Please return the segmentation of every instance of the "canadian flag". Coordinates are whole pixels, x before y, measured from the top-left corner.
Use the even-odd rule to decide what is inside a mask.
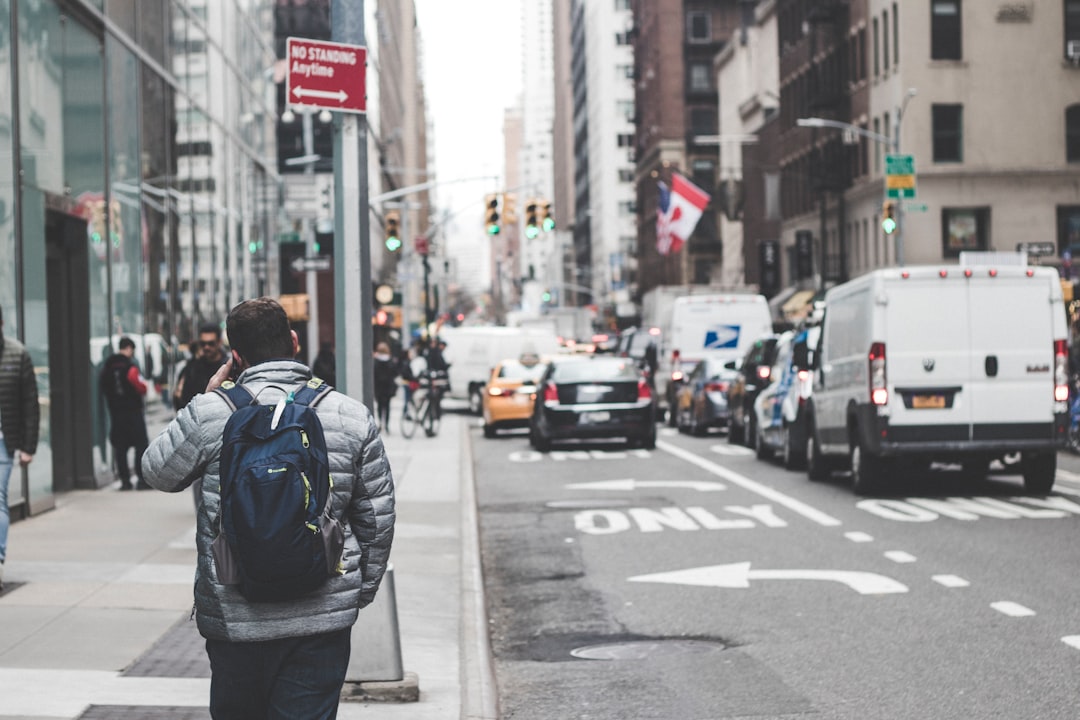
[[[706,192],[678,173],[673,173],[671,188],[662,182],[658,182],[659,195],[657,209],[657,250],[662,256],[678,252],[689,238],[710,200],[710,196]]]

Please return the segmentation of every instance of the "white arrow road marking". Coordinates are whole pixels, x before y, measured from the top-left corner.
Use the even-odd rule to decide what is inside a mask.
[[[1034,611],[1017,603],[1009,601],[998,601],[990,604],[992,608],[1006,615],[1013,617],[1024,617],[1037,615]]]
[[[867,572],[829,570],[750,570],[750,562],[710,566],[631,577],[630,582],[648,582],[726,588],[748,588],[750,580],[823,580],[843,583],[861,594],[888,594],[909,592],[906,586],[888,577]]]
[[[569,489],[593,490],[632,491],[643,488],[688,488],[703,492],[710,492],[726,490],[726,486],[721,483],[706,481],[641,481],[628,478],[613,480],[570,484],[565,486]]]
[[[953,588],[967,587],[971,584],[966,580],[954,575],[932,575],[932,580],[944,586],[944,587]]]
[[[674,455],[732,483],[757,494],[800,515],[823,526],[830,527],[841,525],[841,521],[800,501],[697,455],[665,441],[657,441],[657,448]]]
[[[333,91],[326,91],[310,89],[306,89],[299,86],[293,89],[293,94],[300,98],[311,97],[337,100],[339,103],[344,101],[349,97],[343,90]]]
[[[1080,649],[1080,635],[1074,635],[1072,636],[1066,636],[1061,638],[1062,642],[1076,649]]]

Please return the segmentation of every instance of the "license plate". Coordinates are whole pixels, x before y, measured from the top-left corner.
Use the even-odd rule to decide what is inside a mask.
[[[610,421],[610,413],[606,411],[594,411],[592,412],[585,412],[580,415],[580,423],[584,424],[599,423]]]
[[[912,409],[942,409],[946,407],[946,399],[944,395],[916,395],[912,397]]]

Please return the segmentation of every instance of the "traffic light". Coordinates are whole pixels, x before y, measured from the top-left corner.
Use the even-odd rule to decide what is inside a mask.
[[[887,234],[892,234],[897,229],[896,210],[896,201],[889,200],[884,202],[882,213],[882,220],[881,224],[883,231]]]
[[[485,196],[485,229],[488,235],[498,235],[500,232],[499,196],[496,194],[489,194]]]
[[[552,203],[549,201],[543,201],[540,206],[540,217],[542,229],[546,232],[552,231],[555,227],[555,220],[552,215],[551,208]]]
[[[511,193],[503,193],[502,221],[504,226],[512,226],[516,224],[518,219],[516,213],[516,195]]]
[[[384,217],[385,241],[385,246],[390,252],[394,252],[400,249],[402,245],[399,235],[400,213],[396,210],[389,210]]]
[[[539,219],[538,215],[539,209],[539,202],[535,199],[530,199],[526,207],[526,227],[525,234],[527,238],[532,239],[536,238],[540,234]]]

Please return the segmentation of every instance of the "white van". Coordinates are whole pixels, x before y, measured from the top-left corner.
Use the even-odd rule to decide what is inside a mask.
[[[482,390],[490,377],[492,369],[504,359],[518,359],[524,351],[542,356],[557,354],[561,349],[559,338],[553,329],[541,327],[469,326],[443,326],[439,332],[439,337],[447,343],[443,358],[449,363],[450,397],[468,401],[470,411],[478,415],[482,408]]]
[[[705,295],[688,295],[674,299],[669,327],[661,327],[662,345],[658,354],[658,368],[655,379],[657,395],[666,402],[668,408],[675,407],[674,399],[679,385],[696,364],[707,355],[733,360],[742,357],[755,339],[772,332],[772,322],[767,301],[764,295],[725,293]],[[669,424],[674,426],[674,418],[669,416]]]
[[[881,269],[827,291],[826,310],[815,363],[807,463],[811,479],[822,479],[832,468],[850,464],[856,492],[865,493],[881,486],[902,462],[908,469],[927,468],[932,461],[960,463],[970,476],[984,476],[991,461],[1019,451],[1025,490],[1043,495],[1051,490],[1056,470],[1056,451],[1066,439],[1068,394],[1067,333],[1062,292],[1057,272],[1051,268],[950,266]]]

